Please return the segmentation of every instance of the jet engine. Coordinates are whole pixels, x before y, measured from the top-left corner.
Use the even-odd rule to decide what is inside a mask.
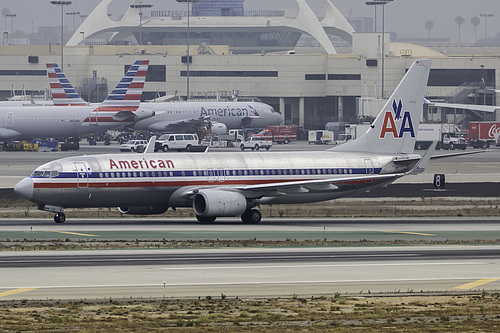
[[[208,190],[200,190],[194,197],[193,202],[193,208],[196,215],[204,217],[229,217],[242,215],[247,210],[247,201],[244,195],[238,192],[234,192],[219,190]]]
[[[212,122],[211,127],[211,134],[216,135],[223,135],[227,133],[227,127],[225,124],[221,123],[216,123]]]
[[[118,207],[118,209],[122,214],[141,215],[152,215],[161,214],[167,211],[169,207]]]

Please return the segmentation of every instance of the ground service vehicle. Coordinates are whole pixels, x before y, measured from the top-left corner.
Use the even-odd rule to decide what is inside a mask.
[[[253,136],[244,141],[241,142],[240,147],[241,150],[249,149],[254,150],[264,149],[269,150],[272,146],[272,141],[268,140],[264,140],[262,137],[254,136]]]
[[[264,130],[252,136],[261,137],[265,140],[269,140],[274,142],[287,144],[293,141],[297,140],[297,125],[284,125],[282,126],[269,126]]]
[[[184,150],[187,151],[191,151],[191,148],[199,145],[198,138],[197,134],[162,134],[157,140],[155,144],[155,151],[163,150],[165,152],[170,151],[168,150],[175,151],[180,151]]]
[[[431,143],[435,141],[438,142],[436,149],[460,149],[465,150],[467,146],[467,142],[462,138],[455,136],[459,131],[455,125],[451,124],[443,124],[439,123],[435,124],[422,123],[419,127],[416,138],[415,149],[419,150],[426,149],[430,146]]]
[[[136,151],[137,152],[142,152],[147,145],[148,142],[145,140],[130,140],[124,144],[120,145],[119,149],[123,152],[129,151],[132,152]]]
[[[480,148],[487,148],[491,143],[495,143],[495,134],[500,133],[500,122],[475,122],[471,121],[469,124],[469,137],[470,143],[473,147]]]
[[[333,131],[323,130],[311,130],[309,131],[308,132],[308,138],[309,144],[329,144],[333,142],[334,135]]]

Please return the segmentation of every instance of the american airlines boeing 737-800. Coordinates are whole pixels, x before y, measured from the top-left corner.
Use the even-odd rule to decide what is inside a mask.
[[[261,214],[257,207],[263,204],[300,204],[335,199],[389,183],[407,174],[421,169],[428,160],[412,152],[423,108],[423,100],[430,69],[431,61],[423,59],[415,61],[366,133],[357,139],[322,152],[290,152],[256,153],[229,152],[196,154],[192,153],[150,153],[140,154],[110,154],[64,158],[42,165],[15,186],[16,193],[38,205],[39,209],[54,212],[56,222],[65,222],[64,207],[119,207],[121,212],[131,214],[159,214],[171,207],[192,207],[199,221],[205,222],[214,221],[217,217],[240,216],[244,223],[258,223],[261,219]]]
[[[154,111],[139,108],[146,76],[150,61],[138,61],[132,66],[103,103],[96,105],[88,105],[74,92],[65,88],[61,83],[51,82],[51,87],[55,87],[60,91],[58,97],[64,99],[63,107],[54,102],[54,106],[42,106],[36,105],[13,107],[0,107],[0,140],[4,140],[16,138],[72,137],[110,129],[123,128],[141,119],[154,116]]]

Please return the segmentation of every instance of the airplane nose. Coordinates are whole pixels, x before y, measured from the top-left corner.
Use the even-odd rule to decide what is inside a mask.
[[[29,200],[31,200],[33,196],[34,188],[34,184],[32,179],[27,177],[22,180],[15,185],[14,190],[16,194],[20,196]]]

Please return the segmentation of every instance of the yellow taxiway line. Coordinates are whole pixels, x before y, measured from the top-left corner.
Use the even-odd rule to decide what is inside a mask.
[[[26,292],[37,289],[38,288],[17,288],[19,289],[8,290],[10,291],[2,292],[0,294],[0,298],[16,294]]]
[[[56,233],[67,234],[74,235],[83,236],[98,237],[98,235],[87,234],[72,232],[58,231],[46,230],[43,232],[51,232]]]
[[[407,232],[389,231],[381,231],[379,232],[387,233],[404,234],[413,235],[430,236],[437,236],[434,234],[421,233],[413,232]]]
[[[452,289],[459,289],[466,290],[474,288],[482,285],[500,280],[500,278],[488,278],[486,279],[482,279],[478,280],[468,283],[458,286],[457,286]]]

